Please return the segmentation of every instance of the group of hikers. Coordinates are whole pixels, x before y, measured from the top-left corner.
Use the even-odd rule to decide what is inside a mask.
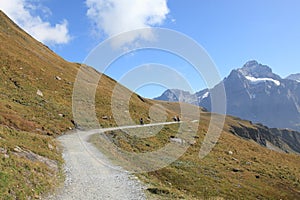
[[[175,121],[180,122],[180,120],[179,116],[174,116],[173,119]],[[144,125],[144,121],[143,118],[140,118],[140,125]]]
[[[179,116],[174,116],[173,119],[175,121],[180,122],[180,120]]]

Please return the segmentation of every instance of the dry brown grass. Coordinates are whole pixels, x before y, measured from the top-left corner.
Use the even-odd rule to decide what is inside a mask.
[[[67,62],[58,56],[42,44],[32,38],[12,23],[1,11],[0,14],[0,130],[1,138],[0,147],[10,150],[18,146],[62,163],[61,155],[56,151],[50,151],[45,145],[50,142],[52,146],[56,146],[51,137],[44,135],[58,135],[72,127],[72,90],[80,64]],[[279,153],[269,150],[258,145],[253,142],[244,140],[229,133],[230,126],[242,123],[246,126],[253,126],[249,123],[228,117],[223,133],[216,146],[210,154],[201,161],[198,157],[198,153],[209,123],[211,114],[202,111],[196,144],[190,147],[182,157],[167,167],[150,173],[140,174],[140,178],[160,195],[153,195],[159,199],[174,199],[178,198],[195,199],[221,199],[252,198],[265,199],[299,199],[299,180],[300,174],[299,170],[300,162],[299,156]],[[57,184],[57,180],[49,179],[51,170],[42,164],[16,157],[10,154],[8,159],[4,158],[4,154],[0,154],[1,171],[0,176],[0,196],[9,199],[32,197],[42,194]],[[152,151],[168,143],[168,137],[176,132],[176,124],[167,129],[163,129],[159,137],[154,137],[147,140],[137,140],[118,132],[114,142],[126,150],[138,152]],[[107,76],[102,76],[96,92],[96,111],[101,127],[116,126],[115,119],[102,119],[103,116],[112,116],[111,103],[112,92],[117,83]],[[130,99],[129,107],[130,116],[137,124],[140,117],[147,119],[150,115],[149,110],[158,103],[165,107],[168,120],[173,116],[180,113],[179,105],[175,103],[158,102],[141,98],[134,93]],[[128,89],[122,88],[123,94],[130,93]],[[43,97],[37,95],[37,90],[42,91]],[[188,116],[187,118],[198,118],[198,116]],[[120,103],[125,99],[120,95]],[[57,80],[55,76],[59,76],[62,80]],[[226,154],[232,150],[233,155]],[[157,109],[158,117],[161,110]],[[63,117],[58,115],[63,113]]]
[[[0,147],[10,149],[16,146],[21,146],[25,149],[32,150],[32,147],[39,146],[44,147],[43,143],[45,135],[54,136],[60,135],[74,127],[72,109],[72,99],[73,87],[77,73],[81,65],[76,63],[71,63],[64,60],[53,52],[47,47],[34,39],[18,27],[0,11],[0,123],[0,127],[9,127],[0,133],[8,139],[1,141]],[[10,198],[32,196],[39,194],[53,187],[54,182],[48,182],[48,171],[52,171],[44,166],[42,171],[35,171],[35,166],[40,164],[24,159],[18,159],[12,155],[6,161],[1,153],[1,170],[5,173],[1,175],[2,186],[1,184],[0,196],[6,195],[5,197]],[[97,88],[96,97],[96,111],[99,122],[102,127],[116,126],[114,119],[102,119],[103,116],[112,116],[111,103],[111,99],[112,91],[118,83],[103,74]],[[130,115],[137,124],[140,117],[147,119],[149,108],[153,105],[153,101],[139,98],[137,95],[133,94],[130,101]],[[46,148],[40,148],[33,152],[49,158],[54,155]],[[27,176],[29,172],[36,177],[34,184],[27,184]],[[19,188],[28,188],[22,189],[20,194],[11,194],[8,192],[12,187]],[[36,142],[32,139],[23,140],[26,134],[30,137],[34,137]],[[55,160],[62,160],[60,154],[56,154]],[[15,138],[11,138],[9,133],[18,133]],[[127,88],[121,87],[124,93],[130,92]],[[42,92],[43,96],[36,95],[38,90]],[[22,169],[27,165],[29,169]],[[34,190],[39,192],[32,192],[30,188]],[[14,177],[20,178],[13,181]],[[89,68],[92,72],[96,70]],[[170,116],[174,114],[169,111]],[[41,190],[39,184],[43,185]],[[56,77],[61,77],[61,81]]]
[[[0,199],[29,199],[33,197],[40,198],[43,194],[52,190],[62,181],[62,174],[44,163],[40,161],[35,161],[19,156],[17,151],[14,149],[19,147],[24,150],[29,151],[49,159],[56,163],[58,168],[61,168],[63,161],[61,157],[61,153],[56,145],[55,140],[51,137],[38,135],[34,133],[19,131],[10,128],[2,125],[0,125],[0,146],[3,152],[0,152]]]
[[[257,144],[252,141],[243,139],[233,135],[229,131],[229,126],[235,126],[239,124],[255,128],[251,123],[247,121],[237,120],[231,117],[227,117],[226,124],[221,136],[213,150],[203,159],[199,159],[199,150],[206,133],[208,122],[210,117],[210,113],[201,113],[201,117],[200,126],[197,135],[195,144],[190,146],[184,155],[170,165],[156,171],[138,174],[139,178],[148,185],[149,191],[149,198],[158,199],[261,199],[300,199],[300,158],[298,155],[275,152]],[[164,146],[169,143],[169,138],[177,134],[178,128],[178,124],[167,126],[154,137],[143,139],[139,139],[129,136],[126,132],[120,131],[106,132],[107,135],[114,144],[125,151],[131,152],[142,153],[154,151]],[[124,163],[121,158],[106,152],[114,160],[122,166]],[[96,145],[99,140],[99,136],[94,136],[93,140]],[[146,131],[150,131],[144,128],[136,129],[137,132]],[[228,153],[230,150],[233,154]]]

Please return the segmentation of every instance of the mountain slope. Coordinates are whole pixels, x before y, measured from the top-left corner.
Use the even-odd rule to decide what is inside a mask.
[[[233,70],[228,77],[222,80],[226,90],[227,102],[227,113],[230,115],[237,116],[258,123],[262,123],[270,127],[283,128],[288,128],[296,130],[300,130],[300,86],[299,82],[292,80],[284,79],[273,73],[269,67],[260,64],[255,61],[250,61],[243,66],[245,67],[235,70]],[[199,101],[199,105],[209,108],[210,100],[208,98],[203,101]]]
[[[272,136],[263,138],[258,132],[268,131],[267,127],[253,125],[248,121],[239,120],[230,116],[226,117],[226,123],[221,135],[213,150],[203,159],[199,159],[199,150],[203,144],[204,137],[206,136],[210,117],[210,113],[202,112],[199,130],[192,140],[180,145],[191,144],[186,151],[180,158],[169,165],[160,169],[150,172],[145,172],[137,175],[148,185],[149,199],[281,199],[298,199],[300,195],[299,169],[300,159],[299,155],[283,153],[280,149],[269,144],[268,140],[272,140]],[[107,131],[104,138],[108,139],[118,147],[126,152],[143,153],[152,152],[166,146],[172,138],[177,137],[182,138],[189,130],[181,129],[181,134],[177,134],[178,124],[165,126],[159,133],[152,137],[140,139],[127,134],[125,130]],[[101,151],[114,158],[116,152],[103,149],[103,141],[98,134],[91,139]],[[122,159],[118,159],[117,163],[127,166]],[[150,131],[146,128],[140,128],[136,131]],[[187,128],[194,125],[190,123],[187,123]],[[245,140],[240,136],[243,132]],[[271,148],[265,148],[264,143]],[[260,145],[253,141],[260,141]]]
[[[287,77],[286,78],[286,79],[293,80],[300,82],[300,73],[296,73],[298,74],[292,74]]]
[[[1,10],[0,13],[0,129],[0,196],[9,199],[26,199],[39,196],[56,186],[61,178],[60,168],[63,162],[58,145],[52,136],[57,136],[75,127],[72,111],[72,99],[73,87],[77,73],[81,66],[80,64],[67,62],[53,52],[47,47],[34,39],[11,21]],[[117,82],[102,74],[96,93],[96,110],[100,125],[104,127],[117,125],[114,120],[103,116],[112,116],[111,103],[112,92]],[[134,94],[130,98],[130,115],[137,124],[140,117],[147,119],[149,114],[149,108],[153,106],[154,102]],[[167,118],[171,119],[175,113],[166,109]],[[125,95],[132,92],[121,86],[121,90]],[[89,67],[85,66],[86,70],[101,74]],[[50,162],[41,162],[48,159]],[[47,165],[54,162],[54,165]]]
[[[76,125],[84,128],[84,124],[76,124],[73,119],[72,110],[72,94],[76,75],[81,65],[65,61],[45,46],[35,40],[19,28],[0,11],[0,156],[0,197],[6,199],[28,199],[39,198],[59,185],[63,177],[61,169],[63,162],[62,156],[55,136],[62,134]],[[182,195],[187,198],[192,197],[196,199],[217,196],[233,198],[236,193],[240,197],[250,196],[260,198],[275,198],[279,197],[295,199],[299,198],[300,185],[299,178],[299,156],[271,151],[264,147],[264,143],[275,143],[276,139],[260,138],[261,146],[254,142],[257,137],[252,137],[258,128],[249,122],[230,117],[226,118],[225,128],[215,149],[203,161],[198,158],[199,147],[207,131],[211,113],[201,112],[200,124],[196,141],[181,158],[165,168],[146,174],[141,178],[146,182],[157,188],[148,188],[153,193],[163,191],[158,189],[163,188],[173,191],[178,198]],[[116,126],[111,109],[111,102],[112,92],[118,83],[102,74],[99,86],[97,87],[95,99],[97,117],[102,127]],[[129,112],[132,119],[137,123],[140,117],[147,119],[155,104],[162,105],[165,109],[155,109],[160,114],[167,113],[167,121],[180,112],[180,108],[178,103],[154,101],[132,94],[130,101]],[[177,123],[172,127],[164,127],[158,137],[142,139],[135,137],[130,138],[128,134],[108,138],[113,138],[114,142],[123,141],[117,144],[130,151],[141,152],[159,147],[178,131]],[[290,144],[286,143],[279,143],[284,146],[285,150],[292,152],[293,148],[298,148],[297,144]],[[246,140],[231,133],[248,132],[250,138]],[[121,86],[121,94],[127,94],[132,92]],[[125,99],[121,95],[118,98],[121,107]],[[197,119],[200,116],[187,116],[186,120]],[[284,132],[277,132],[285,139],[290,141]],[[226,156],[228,151],[233,151],[237,156]],[[85,66],[86,71],[96,71],[92,68]],[[246,173],[235,172],[238,168]],[[194,111],[200,107],[191,106]],[[271,131],[265,127],[263,131]],[[241,185],[242,189],[235,187]],[[246,162],[252,162],[249,166]]]
[[[226,92],[227,114],[245,119],[250,120],[256,123],[262,123],[270,127],[287,128],[296,130],[300,130],[300,83],[294,80],[287,79],[283,79],[279,76],[273,73],[268,66],[262,65],[255,61],[250,61],[241,68],[234,70],[220,84],[224,84]],[[247,127],[232,127],[231,132],[244,138],[252,139],[258,143],[265,146],[270,142],[276,147],[289,152],[296,152],[300,153],[300,137],[298,132],[285,129],[269,129],[264,126],[258,125],[255,129],[247,130]],[[172,101],[178,100],[199,105],[210,110],[210,92],[213,92],[218,85],[210,90],[206,89],[196,93],[194,96],[197,96],[198,102],[189,101],[192,94],[182,95],[176,99],[176,95],[181,94],[179,90],[174,90],[177,93],[170,94],[173,90],[168,90],[163,94],[170,93],[167,95],[163,95],[156,99]],[[168,95],[173,97],[168,100]]]
[[[227,104],[227,114],[245,119],[250,120],[256,123],[262,123],[270,127],[279,128],[288,128],[300,131],[300,82],[298,81],[299,75],[292,75],[284,79],[272,72],[271,68],[265,65],[260,64],[256,61],[249,61],[241,68],[232,71],[229,76],[222,81],[226,90]],[[209,93],[214,91],[213,87],[210,92],[206,89],[196,93],[198,102],[189,101],[190,97],[185,98],[182,96],[180,100],[186,102],[198,105],[210,110],[210,95]],[[162,100],[173,101],[177,98],[168,99],[163,95],[155,99]]]
[[[1,108],[1,114],[0,123],[14,127],[21,130],[29,130],[46,134],[59,134],[69,128],[75,126],[72,123],[72,100],[73,86],[78,71],[80,67],[101,76],[96,93],[96,107],[99,120],[102,126],[108,126],[113,124],[113,120],[102,119],[102,116],[112,116],[111,109],[111,100],[112,92],[118,83],[112,79],[99,73],[92,68],[75,63],[71,63],[64,60],[49,49],[49,48],[38,42],[19,28],[0,11],[0,38],[1,42],[0,51],[1,72],[0,75],[1,85],[0,89],[1,100],[0,104]],[[139,117],[148,118],[148,110],[150,106],[154,105],[154,101],[145,99],[133,93],[130,104],[134,104],[135,109],[132,110],[131,115],[138,122]],[[122,92],[127,93],[132,93],[127,88],[120,86]],[[43,95],[37,94],[39,90]]]

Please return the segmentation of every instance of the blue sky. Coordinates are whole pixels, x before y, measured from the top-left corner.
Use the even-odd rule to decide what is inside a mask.
[[[232,69],[240,67],[246,62],[254,59],[263,64],[269,65],[273,71],[283,77],[293,73],[300,73],[300,0],[211,0],[207,1],[201,0],[121,0],[75,0],[71,1],[51,0],[1,0],[0,8],[24,29],[36,38],[47,45],[58,54],[70,62],[83,62],[91,50],[110,36],[139,27],[161,27],[175,30],[192,38],[204,48],[215,63],[222,78],[228,75]],[[146,50],[118,59],[105,73],[118,81],[127,72],[137,66],[148,63],[161,63],[177,70],[187,78],[195,92],[205,87],[205,83],[195,72],[191,66],[183,60],[164,52]],[[157,96],[165,89],[160,87],[150,85],[137,91],[143,96],[152,97]]]

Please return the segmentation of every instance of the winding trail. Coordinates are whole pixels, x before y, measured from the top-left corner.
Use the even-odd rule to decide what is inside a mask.
[[[147,199],[143,191],[146,189],[135,176],[110,163],[109,161],[98,149],[88,142],[89,137],[94,134],[109,131],[120,129],[126,129],[153,126],[157,126],[177,123],[179,122],[166,122],[164,123],[148,124],[99,129],[87,131],[78,131],[74,133],[64,135],[58,138],[64,148],[63,155],[65,162],[65,171],[66,179],[63,188],[57,190],[55,194],[50,195],[45,199],[52,200],[78,200],[83,199],[88,200],[92,199],[107,200],[140,200]]]

